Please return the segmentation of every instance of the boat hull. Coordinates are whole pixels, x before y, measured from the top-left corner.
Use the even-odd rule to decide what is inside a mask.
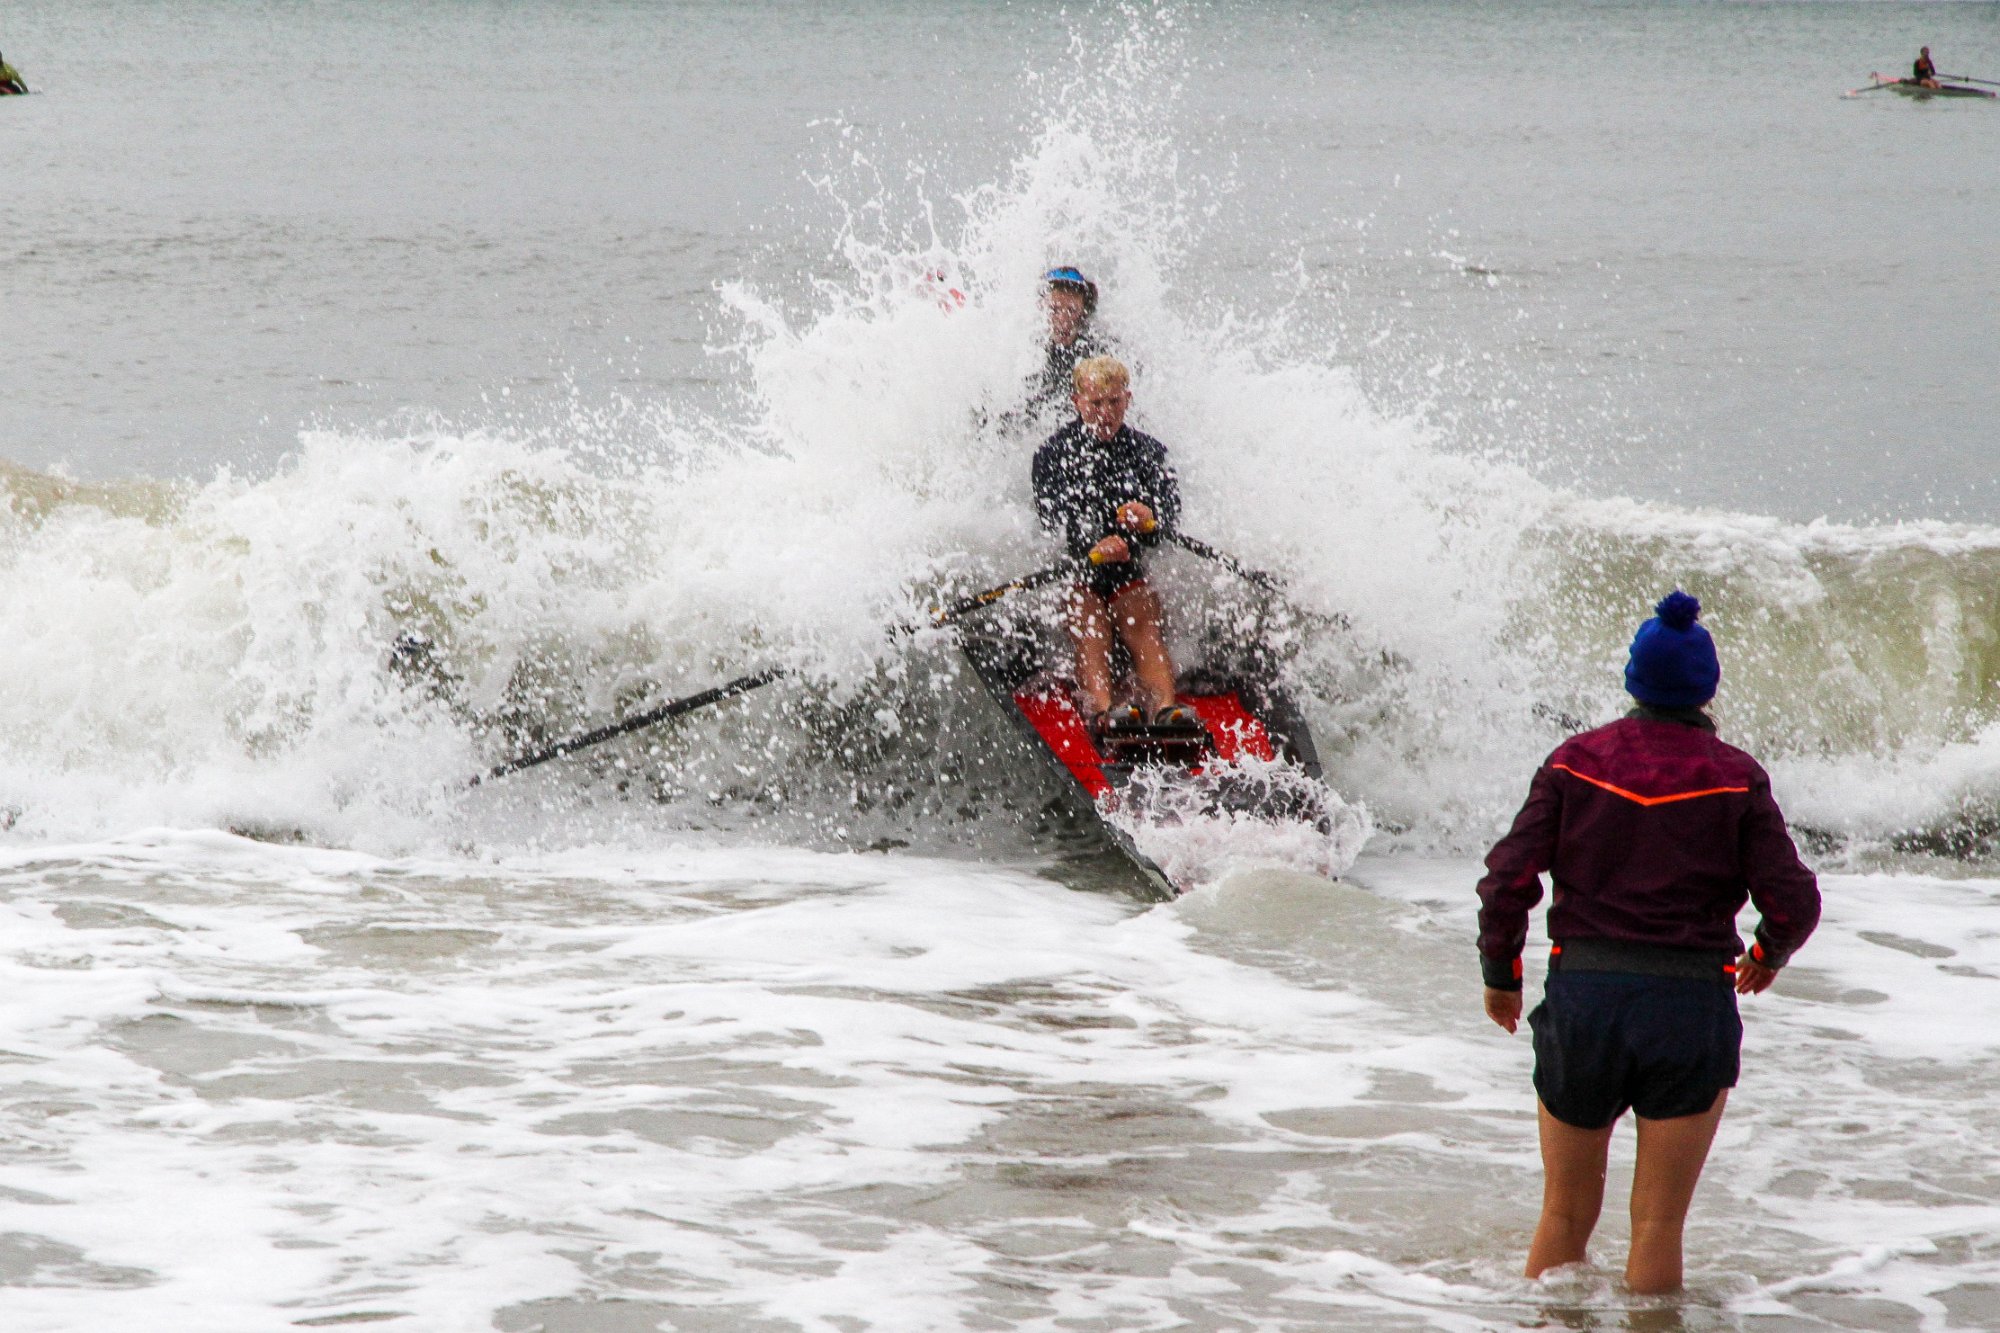
[[[1943,83],[1936,87],[1925,87],[1911,80],[1878,80],[1878,85],[1890,87],[1900,95],[1919,100],[1926,100],[1937,97],[1952,98],[1975,98],[1993,100],[2000,96],[1994,92],[1961,84]]]
[[[1282,762],[1318,783],[1323,770],[1307,723],[1277,680],[1276,666],[1254,648],[1210,644],[1203,658],[1179,672],[1180,701],[1200,718],[1200,730],[1142,728],[1113,740],[1094,737],[1076,706],[1067,672],[1067,650],[1049,625],[1015,607],[959,625],[959,647],[983,685],[1038,761],[1058,777],[1078,813],[1093,819],[1138,873],[1143,898],[1168,901],[1183,890],[1109,817],[1136,772],[1180,771],[1197,778],[1245,761]],[[1268,817],[1313,819],[1310,810],[1256,810]]]

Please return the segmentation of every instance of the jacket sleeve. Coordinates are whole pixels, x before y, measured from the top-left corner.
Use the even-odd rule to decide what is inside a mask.
[[[1161,533],[1177,532],[1181,506],[1181,500],[1176,472],[1167,461],[1163,449],[1159,462],[1158,493],[1160,502],[1154,506]]]
[[[1801,861],[1766,780],[1754,783],[1749,812],[1742,826],[1741,857],[1750,897],[1761,917],[1754,933],[1756,960],[1771,968],[1782,967],[1815,929],[1821,913],[1821,899],[1815,875]]]
[[[1167,534],[1177,531],[1181,505],[1177,475],[1168,461],[1165,448],[1155,440],[1151,444],[1142,481],[1145,493],[1141,497],[1153,511],[1159,526],[1152,532],[1138,538],[1141,545],[1154,546]]]
[[[1090,515],[1083,513],[1070,478],[1065,473],[1060,452],[1052,442],[1037,451],[1033,461],[1032,479],[1037,515],[1043,529],[1056,536],[1072,559],[1082,561],[1102,534],[1092,530],[1095,526]]]
[[[1478,946],[1484,984],[1497,990],[1521,989],[1520,958],[1525,945],[1530,911],[1539,903],[1543,892],[1540,876],[1552,866],[1560,824],[1561,792],[1553,769],[1546,762],[1534,775],[1527,798],[1508,833],[1490,850],[1485,862],[1488,872],[1476,887],[1480,900]]]

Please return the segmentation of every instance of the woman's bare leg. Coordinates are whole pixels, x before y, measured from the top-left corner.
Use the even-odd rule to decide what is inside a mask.
[[[1538,1099],[1538,1127],[1544,1171],[1544,1192],[1542,1210],[1527,1261],[1525,1275],[1531,1279],[1554,1267],[1583,1261],[1603,1203],[1608,1148],[1614,1125],[1594,1130],[1574,1127],[1554,1117]]]
[[[1683,1277],[1683,1230],[1691,1200],[1728,1099],[1725,1088],[1706,1113],[1663,1119],[1637,1118],[1637,1157],[1631,1200],[1631,1246],[1626,1269],[1627,1284],[1635,1293],[1654,1294],[1679,1290]]]
[[[1148,719],[1176,701],[1174,671],[1164,643],[1162,606],[1156,593],[1144,581],[1127,585],[1112,596],[1110,610],[1120,635],[1131,652],[1140,693],[1144,700]]]
[[[1094,717],[1108,709],[1111,701],[1111,676],[1109,658],[1111,644],[1109,615],[1103,599],[1084,587],[1071,588],[1066,604],[1066,623],[1075,651],[1075,675],[1082,706],[1087,717]]]

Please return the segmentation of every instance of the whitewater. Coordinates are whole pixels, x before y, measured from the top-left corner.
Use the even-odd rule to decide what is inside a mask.
[[[814,92],[814,60],[861,69],[887,31],[928,34],[882,57],[906,73],[937,59],[937,18],[859,4],[824,29],[695,6],[355,8],[308,21],[321,48],[383,50],[390,121],[433,93],[408,62],[474,99],[528,40],[552,64],[604,58],[603,106],[639,106],[662,24],[690,70],[733,72],[745,33],[781,53],[792,120],[708,89],[717,135],[752,128],[785,147],[794,196],[749,227],[635,241],[591,136],[643,135],[686,151],[695,133],[582,109],[541,144],[533,116],[508,118],[558,180],[601,191],[615,226],[542,232],[524,250],[424,196],[418,176],[479,178],[475,145],[327,216],[273,221],[271,200],[324,167],[249,150],[171,244],[220,366],[160,370],[168,338],[121,324],[103,300],[105,341],[153,396],[100,434],[87,363],[34,332],[4,372],[32,428],[0,435],[0,1327],[245,1331],[282,1327],[630,1331],[2000,1328],[2000,532],[1971,505],[1816,517],[1747,489],[1721,504],[1619,485],[1667,432],[1628,415],[1658,387],[1642,366],[1584,375],[1526,294],[1545,275],[1488,258],[1465,217],[1399,216],[1386,202],[1320,250],[1274,225],[1249,238],[1272,148],[1210,111],[1227,67],[1272,70],[1304,39],[1258,7],[1033,7],[954,13],[993,45],[960,144]],[[1472,944],[1478,862],[1541,759],[1573,727],[1614,718],[1632,628],[1674,586],[1694,591],[1723,661],[1716,717],[1752,750],[1822,877],[1826,915],[1773,992],[1745,1001],[1744,1081],[1733,1097],[1688,1232],[1689,1291],[1633,1298],[1612,1263],[1530,1283],[1517,1274],[1540,1199],[1526,1041],[1482,1016]],[[1280,597],[1183,552],[1158,561],[1183,646],[1207,624],[1254,629],[1283,659],[1346,818],[1327,836],[1223,819],[1132,830],[1146,852],[1195,887],[1160,905],[1034,760],[957,655],[951,635],[909,628],[955,598],[1041,568],[1025,464],[1033,442],[1009,415],[1039,359],[1036,279],[1053,261],[1082,264],[1105,287],[1104,326],[1136,368],[1134,420],[1173,452],[1189,531],[1282,582]],[[290,267],[322,294],[396,235],[492,265],[517,314],[483,312],[428,287],[413,258],[395,327],[416,331],[358,388],[330,360],[299,411],[272,396],[281,449],[209,428],[294,312],[247,296]],[[555,341],[551,367],[492,369],[547,323],[528,294],[571,279],[612,297],[666,262],[670,374],[627,331],[636,313]],[[125,186],[8,252],[18,292],[84,253],[123,252],[146,211],[181,187]],[[467,780],[550,741],[751,671],[784,679],[666,726],[469,788]],[[56,90],[0,132],[101,136],[115,152],[103,96]],[[1520,301],[1440,333],[1399,323],[1404,293],[1447,274],[1463,302]],[[29,6],[101,62],[155,38],[162,13],[144,4],[101,33]],[[1528,9],[1530,47],[1585,29],[1615,66],[1624,11]],[[209,37],[249,69],[277,11],[203,9]],[[1737,19],[1647,10],[1672,42],[1732,50]],[[1772,15],[1781,52],[1866,16]],[[1386,50],[1359,14],[1311,40]],[[1608,1207],[1595,1254],[1622,1253],[1625,1224]]]

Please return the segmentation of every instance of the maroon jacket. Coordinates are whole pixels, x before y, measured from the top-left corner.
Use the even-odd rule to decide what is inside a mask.
[[[1639,710],[1626,718],[1573,737],[1557,748],[1533,777],[1530,792],[1510,831],[1490,851],[1480,884],[1479,951],[1487,985],[1516,990],[1530,911],[1542,897],[1541,872],[1553,872],[1549,933],[1554,941],[1589,938],[1737,955],[1743,949],[1733,923],[1747,896],[1762,914],[1755,934],[1760,962],[1780,967],[1811,933],[1819,919],[1820,899],[1815,876],[1800,861],[1761,766],[1746,753],[1719,740],[1705,716]]]

